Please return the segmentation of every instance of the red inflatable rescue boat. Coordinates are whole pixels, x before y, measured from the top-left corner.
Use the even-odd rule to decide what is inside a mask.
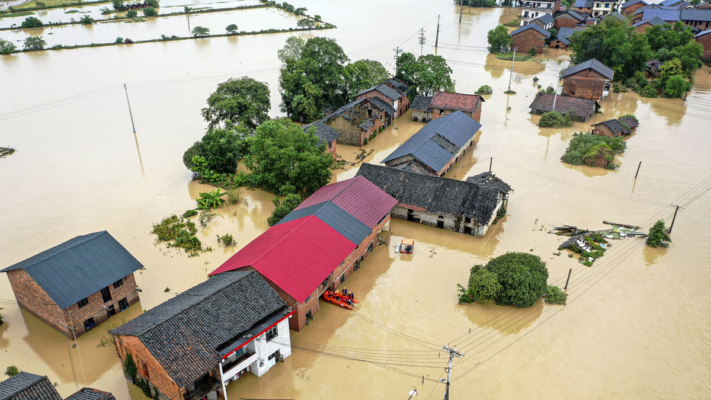
[[[340,293],[335,291],[328,290],[324,292],[323,297],[327,302],[337,305],[350,310],[354,310],[354,307],[346,302],[347,301],[342,300],[342,297]]]

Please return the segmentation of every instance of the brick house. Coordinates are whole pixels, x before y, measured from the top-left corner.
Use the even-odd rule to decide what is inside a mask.
[[[395,110],[395,114],[394,118],[397,118],[409,110],[410,104],[408,97],[406,93],[410,88],[400,80],[396,78],[393,78],[369,89],[362,91],[356,95],[356,99],[368,98],[370,99],[377,98],[388,104],[390,106]]]
[[[364,163],[356,175],[364,177],[398,200],[397,205],[389,212],[392,217],[478,237],[484,237],[500,209],[508,204],[508,194],[511,190],[510,186],[488,172],[469,178],[465,181],[444,178],[382,166]]]
[[[157,389],[162,400],[218,399],[227,400],[226,386],[249,371],[260,377],[276,364],[291,355],[290,333],[287,322],[293,313],[275,291],[254,271],[234,271],[215,276],[140,315],[131,321],[110,331],[113,336],[118,354],[124,366],[129,353],[136,366],[137,376],[150,382],[153,392]]]
[[[608,94],[609,90],[610,84],[614,77],[614,71],[595,59],[591,59],[584,62],[568,68],[562,73],[563,85],[562,94],[568,96],[586,99],[597,100],[603,99]]]
[[[289,323],[291,329],[300,331],[320,308],[319,299],[327,288],[340,286],[353,272],[361,267],[361,263],[378,243],[378,234],[384,229],[389,229],[389,211],[398,202],[364,178],[357,177],[322,187],[278,223],[244,247],[209,275],[213,276],[229,271],[241,269],[256,270],[295,312]]]
[[[355,146],[363,146],[365,142],[372,134],[389,125],[393,119],[395,114],[395,110],[379,98],[361,98],[350,103],[336,110],[324,118],[322,122],[340,133],[336,141],[339,144]]]
[[[434,119],[412,136],[382,161],[386,166],[436,176],[443,176],[462,155],[473,146],[474,137],[481,127],[479,123],[460,111],[456,111],[441,118]]]
[[[528,25],[533,20],[547,14],[549,15],[554,13],[560,9],[561,5],[561,1],[549,0],[534,0],[532,1],[526,0],[521,2],[521,13],[520,18],[522,26]]]
[[[594,0],[576,0],[573,6],[574,7],[574,11],[585,13],[592,15],[593,10],[593,6]]]
[[[474,94],[451,93],[436,91],[430,103],[430,116],[432,120],[454,113],[458,111],[463,113],[480,123],[483,102],[485,101],[482,96]]]
[[[326,148],[325,152],[332,154],[334,161],[336,160],[337,150],[336,146],[338,137],[341,136],[339,132],[327,125],[321,121],[317,121],[303,126],[303,130],[308,133],[312,132],[318,139],[318,146],[324,143],[326,144]]]
[[[624,16],[628,16],[633,15],[635,11],[648,5],[648,3],[644,0],[631,0],[626,2],[621,5],[621,12]]]
[[[703,58],[707,58],[707,59],[711,57],[711,29],[702,32],[696,35],[695,38],[696,42],[700,43],[704,49],[703,54]]]
[[[412,114],[412,120],[414,121],[429,122],[432,118],[431,110],[430,106],[433,98],[433,96],[427,96],[417,95],[413,101],[411,106]]]
[[[633,26],[634,27],[636,32],[639,33],[645,33],[648,27],[659,25],[664,25],[665,23],[663,20],[656,16],[648,20],[645,20],[634,23]]]
[[[680,19],[685,25],[693,28],[700,31],[711,29],[711,9],[703,9],[699,10],[693,9],[682,9],[680,12]]]
[[[562,114],[565,114],[570,111],[574,119],[578,121],[585,121],[592,117],[600,107],[597,101],[559,95],[539,93],[529,107],[531,108],[531,113],[536,114],[542,114],[546,112],[552,111],[555,105],[555,111]]]
[[[552,14],[544,14],[535,19],[530,22],[534,23],[546,30],[552,29],[555,21],[551,15]]]
[[[592,125],[593,129],[590,133],[601,136],[613,137],[630,135],[635,128],[639,125],[638,121],[634,118],[630,117],[625,117],[618,119],[613,119],[597,123]]]
[[[542,53],[546,39],[549,39],[551,35],[548,31],[536,24],[530,24],[513,31],[510,35],[513,41],[513,48],[517,48],[517,51],[522,52],[529,52],[531,48],[535,48],[538,54]]]
[[[573,10],[567,10],[565,11],[559,11],[553,15],[554,22],[553,27],[560,31],[561,28],[574,28],[578,26],[585,26],[585,22],[589,14],[585,13],[580,13]]]
[[[586,28],[572,28],[562,27],[559,31],[555,39],[551,41],[549,46],[552,48],[561,49],[565,49],[571,44],[571,40],[572,36],[575,32],[582,31]]]
[[[0,399],[5,400],[63,400],[53,385],[47,377],[26,372],[21,372],[0,383]],[[90,388],[82,388],[82,389],[66,398],[65,400],[116,400],[116,398],[110,393]]]
[[[106,231],[102,231],[74,238],[0,271],[7,274],[19,306],[62,333],[68,337],[80,336],[139,301],[133,272],[144,267],[123,246]]]

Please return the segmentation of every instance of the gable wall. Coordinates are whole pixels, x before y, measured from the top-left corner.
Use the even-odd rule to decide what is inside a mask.
[[[72,337],[71,331],[59,324],[58,320],[67,325],[69,325],[61,309],[28,273],[23,269],[6,272],[19,306],[68,337]]]

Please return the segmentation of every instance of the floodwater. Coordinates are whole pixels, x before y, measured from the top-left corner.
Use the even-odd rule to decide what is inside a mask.
[[[590,130],[589,122],[562,129],[538,128],[528,108],[536,92],[534,76],[545,89],[569,62],[565,51],[547,50],[538,62],[517,62],[512,76],[510,63],[486,55],[486,31],[515,17],[516,9],[465,10],[460,27],[456,8],[448,1],[394,1],[308,0],[297,3],[338,26],[335,30],[298,34],[305,38],[317,35],[336,38],[352,59],[372,58],[392,69],[393,47],[419,54],[416,31],[425,26],[427,41],[423,52],[432,53],[438,13],[442,16],[438,52],[449,61],[458,92],[470,93],[486,83],[495,91],[485,102],[475,148],[447,174],[457,180],[491,169],[513,187],[507,215],[482,239],[393,220],[388,246],[379,246],[346,284],[362,301],[354,313],[323,303],[311,326],[292,336],[296,347],[292,356],[261,378],[248,375],[227,387],[230,398],[314,398],[383,399],[404,398],[415,387],[421,397],[442,398],[445,357],[438,349],[448,343],[466,354],[453,368],[452,398],[709,398],[711,390],[711,316],[706,308],[711,300],[710,248],[711,205],[709,197],[711,76],[707,67],[699,71],[686,103],[678,99],[643,99],[633,93],[611,94],[591,123],[633,112],[641,121],[615,171],[565,165],[558,161],[574,131]],[[85,385],[111,391],[120,399],[145,399],[136,387],[126,384],[114,348],[101,345],[106,331],[200,282],[236,250],[217,246],[216,234],[233,233],[240,248],[266,230],[272,194],[245,190],[243,202],[218,211],[220,215],[201,233],[204,245],[215,250],[195,258],[155,245],[150,226],[169,214],[195,207],[194,197],[209,188],[192,181],[182,162],[182,152],[205,132],[199,111],[216,84],[232,76],[250,75],[271,85],[273,116],[279,115],[277,52],[289,34],[277,34],[13,55],[0,58],[0,144],[16,147],[18,152],[0,161],[0,244],[0,266],[8,266],[73,236],[106,229],[147,267],[137,277],[142,302],[79,339],[79,348],[72,349],[65,338],[16,306],[7,278],[0,276],[0,307],[6,323],[0,328],[0,367],[13,364],[24,370],[49,376],[64,397]],[[535,305],[528,309],[457,304],[457,284],[466,284],[470,267],[508,251],[533,252],[549,263],[550,283],[562,286],[572,268],[567,306]],[[664,250],[649,249],[632,239],[617,242],[591,269],[555,252],[562,239],[546,233],[551,225],[568,224],[597,229],[603,220],[648,226],[657,218],[672,218],[672,203],[682,205],[673,230],[674,245]],[[366,162],[379,162],[423,125],[408,120],[408,113],[366,146]],[[396,257],[392,248],[403,238],[416,239],[414,256]],[[133,135],[122,84],[127,84],[137,132]],[[354,162],[357,148],[338,146],[341,157]],[[346,166],[333,180],[353,177],[358,167]],[[517,95],[504,96],[510,78]]]

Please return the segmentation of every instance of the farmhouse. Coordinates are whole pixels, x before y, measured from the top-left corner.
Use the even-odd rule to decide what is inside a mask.
[[[585,22],[589,14],[587,13],[580,13],[573,10],[567,10],[565,11],[559,11],[553,15],[554,21],[553,27],[559,30],[563,28],[574,28],[577,26],[585,26]]]
[[[590,14],[592,14],[594,0],[576,0],[574,4],[574,10],[578,12],[582,12]]]
[[[123,246],[106,231],[102,231],[74,238],[0,271],[7,274],[19,306],[62,333],[68,337],[80,336],[139,301],[135,279],[133,273],[144,267]]]
[[[711,57],[711,29],[699,33],[695,36],[695,40],[702,45],[703,49],[703,58],[707,58]]]
[[[513,31],[510,35],[513,41],[513,47],[518,49],[521,52],[527,52],[532,49],[535,48],[538,54],[542,53],[546,39],[550,38],[550,32],[549,32],[536,24],[530,24]]]
[[[153,391],[158,390],[162,399],[187,400],[210,398],[227,400],[226,385],[248,372],[260,377],[279,361],[291,355],[290,336],[287,321],[293,313],[275,291],[255,271],[234,271],[218,275],[145,312],[129,322],[111,331],[119,356],[125,365],[129,354],[137,369],[137,378],[149,381]]]
[[[398,200],[390,215],[394,217],[460,233],[481,237],[485,235],[500,209],[506,207],[508,200],[508,193],[512,190],[509,186],[489,172],[462,181],[438,177],[366,163],[360,167],[357,176],[364,177]]]
[[[459,111],[430,122],[421,129],[382,161],[386,166],[410,171],[423,173],[435,176],[443,176],[452,166],[473,144],[475,134],[481,128],[481,124],[461,112]]]
[[[702,31],[706,30],[711,29],[711,9],[681,9],[680,12],[680,19],[686,26],[690,26],[695,29]]]
[[[409,88],[405,83],[396,78],[393,78],[381,84],[361,92],[356,95],[356,99],[369,98],[369,99],[378,98],[394,109],[395,113],[395,118],[399,117],[407,111],[410,107],[410,103],[406,93]]]
[[[531,113],[538,114],[542,114],[546,112],[553,111],[553,105],[555,101],[555,111],[562,114],[565,114],[570,111],[574,119],[578,121],[585,121],[591,117],[600,107],[596,101],[564,96],[557,96],[550,94],[538,93],[536,97],[529,107],[531,108]]]
[[[546,30],[553,28],[553,25],[555,21],[551,15],[551,14],[546,13],[531,21],[531,23],[533,23],[537,24],[541,27]]]
[[[62,398],[47,377],[25,372],[21,372],[0,383],[0,400],[62,400]],[[82,389],[66,398],[65,400],[116,400],[116,398],[110,393],[90,388],[82,388]]]
[[[572,36],[575,32],[584,30],[584,28],[571,28],[565,27],[560,29],[555,40],[551,41],[550,46],[554,48],[566,49],[571,43]]]
[[[615,137],[623,135],[630,135],[635,128],[639,125],[637,119],[630,117],[625,117],[618,119],[613,119],[605,121],[592,125],[593,129],[591,133],[600,136]]]
[[[648,20],[644,20],[634,23],[633,26],[634,27],[636,32],[639,33],[645,33],[647,28],[658,25],[663,25],[667,22],[664,21],[660,18],[656,16]]]
[[[430,106],[433,98],[432,96],[427,96],[417,95],[413,101],[411,106],[412,114],[412,121],[418,121],[427,122],[431,120],[432,118]]]
[[[340,133],[321,121],[317,121],[303,126],[303,130],[308,133],[313,132],[317,137],[319,139],[317,144],[320,145],[326,142],[326,152],[331,153],[335,161],[336,158],[337,150],[336,151],[337,140],[340,135]]]
[[[558,0],[532,0],[534,1],[525,0],[521,2],[521,26],[527,25],[535,19],[544,15],[549,15],[554,13],[560,9],[562,3]]]
[[[624,16],[628,16],[632,15],[635,11],[648,5],[648,3],[644,0],[631,0],[626,2],[621,5],[621,12]]]
[[[296,311],[289,321],[290,329],[301,330],[319,309],[319,298],[327,288],[341,285],[352,272],[360,268],[361,263],[377,244],[377,234],[384,229],[389,229],[389,213],[397,201],[363,177],[357,177],[322,187],[278,223],[244,247],[213,272],[212,276],[238,269],[256,270],[273,289]]]
[[[363,146],[365,142],[373,133],[390,124],[394,116],[394,109],[379,99],[360,98],[336,110],[324,118],[322,122],[337,131],[339,135],[336,141],[339,144],[358,146]]]
[[[436,91],[430,103],[430,112],[432,120],[454,113],[461,112],[480,123],[482,106],[484,100],[481,95],[476,95],[457,93],[451,93]]]
[[[608,94],[610,83],[613,79],[614,75],[614,71],[595,59],[591,59],[587,61],[565,69],[562,75],[563,85],[562,94],[568,96],[594,100],[599,100],[604,98]]]

